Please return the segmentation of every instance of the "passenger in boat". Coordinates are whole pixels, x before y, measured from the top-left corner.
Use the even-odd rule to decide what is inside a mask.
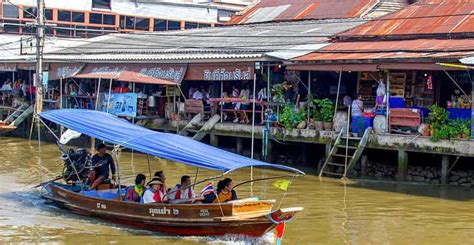
[[[164,192],[161,191],[163,184],[157,177],[154,177],[148,184],[150,188],[149,188],[144,192],[143,197],[143,202],[144,204],[151,203],[162,203],[167,201],[167,199],[165,196]]]
[[[191,186],[191,177],[186,175],[181,177],[181,183],[176,185],[169,193],[169,199],[170,203],[193,203],[196,201],[202,201],[205,199],[202,197],[198,197],[197,199],[194,191],[193,188],[189,187]]]
[[[138,174],[136,177],[135,181],[135,185],[130,185],[132,186],[127,187],[126,194],[124,199],[125,201],[136,202],[140,202],[145,190],[145,186],[146,176],[143,174]]]
[[[234,189],[233,191],[233,182],[229,177],[225,179],[218,182],[217,191],[217,193],[211,193],[205,196],[204,198],[205,198],[204,202],[207,203],[218,203],[227,202],[235,200],[237,200],[237,195],[235,191]]]
[[[156,171],[154,175],[154,176],[159,178],[159,179],[162,183],[162,192],[166,194],[169,190],[170,189],[167,189],[166,183],[166,179],[165,175],[163,171]]]
[[[92,158],[92,166],[94,166],[94,169],[96,173],[96,178],[91,182],[90,189],[94,189],[105,180],[109,178],[109,172],[110,170],[112,174],[112,178],[115,182],[115,167],[113,159],[111,155],[106,152],[106,148],[105,144],[101,143],[99,144],[98,144],[96,150],[97,148],[98,153],[95,154]]]

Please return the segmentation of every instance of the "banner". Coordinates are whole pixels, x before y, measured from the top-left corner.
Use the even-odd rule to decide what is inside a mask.
[[[232,81],[253,80],[254,72],[254,63],[220,63],[218,64],[193,64],[189,65],[188,70],[185,77],[185,80],[215,81]]]
[[[134,93],[111,93],[110,100],[108,94],[106,94],[102,97],[101,110],[117,116],[136,117],[137,113],[137,104],[138,94]]]

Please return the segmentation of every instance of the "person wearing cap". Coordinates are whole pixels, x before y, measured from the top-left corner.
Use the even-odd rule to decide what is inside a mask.
[[[115,182],[115,173],[116,171],[114,162],[112,156],[106,152],[106,148],[105,144],[101,143],[97,145],[96,150],[97,148],[97,152],[92,158],[92,166],[94,166],[95,175],[96,177],[95,179],[90,186],[90,189],[94,189],[105,180],[109,178],[109,172],[110,170],[112,174],[112,178]]]
[[[149,188],[144,192],[143,197],[143,202],[144,204],[151,203],[162,203],[166,201],[167,201],[165,195],[161,190],[163,184],[159,178],[155,177],[148,183]]]

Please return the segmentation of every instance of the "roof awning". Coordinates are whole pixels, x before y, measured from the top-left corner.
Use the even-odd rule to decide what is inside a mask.
[[[74,77],[81,78],[93,78],[110,79],[129,82],[167,85],[180,85],[186,72],[186,65],[150,64],[135,64],[131,65],[127,64],[88,64],[84,70],[79,74]]]
[[[9,72],[16,71],[17,69],[17,67],[15,63],[0,63],[0,71],[5,72]]]
[[[36,63],[19,63],[17,67],[17,69],[22,70],[36,70]]]
[[[82,72],[81,72],[77,75],[74,77],[81,78],[91,78],[114,79],[118,79],[121,73],[125,70],[126,66],[121,64],[88,64],[83,70]]]
[[[189,64],[188,69],[184,80],[216,81],[234,81],[249,80],[253,80],[254,72],[254,63],[248,62],[242,63],[229,63],[207,64]]]
[[[290,70],[311,71],[337,71],[337,72],[341,71],[345,72],[350,71],[378,71],[377,64],[297,64],[293,65],[287,65],[287,69]]]
[[[298,174],[304,174],[302,171],[288,166],[267,163],[249,158],[230,152],[193,140],[190,138],[174,134],[157,132],[131,123],[125,120],[104,112],[91,110],[73,109],[63,109],[44,112],[40,114],[41,117],[50,121],[86,135],[150,155],[189,165],[228,173],[241,168],[252,166],[274,168],[294,172]]]
[[[85,64],[60,64],[54,63],[50,65],[49,78],[49,80],[58,80],[61,78],[67,78],[76,76],[83,68]]]
[[[186,73],[187,68],[186,64],[173,65],[163,64],[136,64],[127,66],[125,70],[120,74],[117,80],[130,82],[143,83],[153,84],[170,85],[180,85],[184,78]]]
[[[267,56],[269,56],[285,60],[295,59],[294,58],[306,55],[310,53],[318,50],[330,44],[328,43],[321,43],[317,44],[312,44],[300,45],[285,49],[272,52],[266,53]]]

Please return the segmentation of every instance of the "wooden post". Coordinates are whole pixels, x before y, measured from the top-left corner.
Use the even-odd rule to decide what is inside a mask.
[[[267,144],[267,155],[265,161],[268,162],[272,162],[273,160],[272,154],[272,150],[273,144],[271,140],[269,140]]]
[[[236,140],[236,151],[238,154],[242,154],[243,150],[243,138],[239,137],[237,137]]]
[[[210,134],[210,144],[215,147],[218,147],[218,136],[215,134]]]
[[[449,158],[449,156],[445,155],[443,155],[442,158],[441,175],[441,184],[445,185],[449,182],[446,180],[448,180]]]
[[[407,171],[408,159],[408,155],[405,149],[399,149],[398,152],[398,181],[405,181],[406,179]]]

